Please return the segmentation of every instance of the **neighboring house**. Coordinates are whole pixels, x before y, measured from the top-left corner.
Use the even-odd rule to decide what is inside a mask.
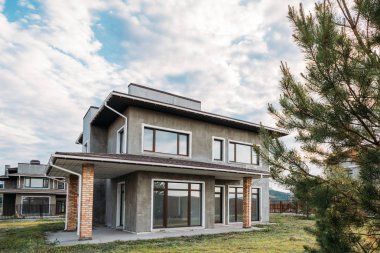
[[[43,165],[37,160],[33,160],[29,163],[19,163],[17,167],[11,167],[8,165],[5,166],[5,174],[0,177],[0,216],[6,217],[13,216],[17,218],[35,216],[43,216],[62,215],[65,213],[66,199],[66,189],[64,181],[64,178],[57,178],[47,177],[46,174],[47,165]]]
[[[68,213],[66,223],[66,230],[74,230],[78,227],[79,239],[91,239],[93,222],[136,233],[140,233],[179,228],[212,228],[217,224],[232,224],[241,223],[243,227],[250,227],[252,222],[269,222],[269,173],[268,166],[262,163],[252,146],[261,144],[259,136],[260,125],[207,112],[201,110],[201,102],[139,85],[130,84],[128,94],[114,91],[110,93],[100,107],[90,107],[83,119],[83,132],[76,141],[82,145],[82,152],[57,152],[51,156],[48,175],[68,178]],[[272,133],[277,132],[282,136],[287,134],[277,129],[266,127]]]

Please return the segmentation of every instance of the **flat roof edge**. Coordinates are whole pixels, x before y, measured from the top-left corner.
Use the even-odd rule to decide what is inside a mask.
[[[260,175],[270,175],[270,173],[265,171],[261,171],[251,170],[253,171],[245,170],[237,170],[225,168],[225,169],[212,168],[208,167],[196,166],[186,165],[168,164],[156,162],[147,162],[132,160],[115,159],[109,158],[81,156],[70,155],[56,154],[51,155],[53,159],[52,163],[55,163],[56,159],[60,158],[63,159],[83,161],[105,162],[116,163],[134,164],[141,165],[157,166],[177,168],[183,168],[194,169],[205,170],[225,172],[241,174]],[[50,172],[51,164],[46,173],[47,174]]]

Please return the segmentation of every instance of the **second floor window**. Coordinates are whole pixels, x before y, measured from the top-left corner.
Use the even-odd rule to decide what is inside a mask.
[[[59,182],[58,180],[57,185],[57,189],[65,189],[65,186],[63,182]]]
[[[229,162],[243,163],[250,164],[259,165],[259,158],[258,154],[254,150],[252,145],[231,142],[229,143],[228,154],[228,158]]]
[[[223,161],[224,151],[224,141],[223,139],[219,139],[215,138],[214,140],[213,138],[213,151],[212,149],[213,156],[213,160],[216,161]]]
[[[24,187],[27,188],[48,188],[49,184],[49,182],[47,178],[25,178]]]
[[[143,142],[144,151],[155,152],[161,153],[178,155],[185,156],[189,156],[189,134],[175,132],[145,127],[144,130],[144,138]]]
[[[3,189],[4,187],[4,181],[0,181],[0,189]]]
[[[126,153],[126,148],[125,150],[126,145],[125,136],[125,131],[123,126],[122,128],[118,130],[117,135],[117,153],[120,154]]]

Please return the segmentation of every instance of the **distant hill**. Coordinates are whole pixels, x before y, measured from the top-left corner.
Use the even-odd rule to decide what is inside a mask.
[[[290,194],[291,193],[278,191],[271,189],[269,191],[270,196],[270,200],[289,200]]]

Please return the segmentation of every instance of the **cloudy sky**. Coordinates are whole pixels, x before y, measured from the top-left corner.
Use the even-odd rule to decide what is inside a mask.
[[[89,105],[99,105],[111,90],[126,91],[128,83],[134,82],[201,100],[203,110],[274,126],[274,122],[266,110],[267,103],[276,103],[279,96],[279,61],[286,61],[297,74],[303,69],[302,56],[292,40],[290,25],[286,18],[288,5],[298,5],[301,0],[209,0],[175,1],[168,0],[156,1],[88,0],[42,1],[28,0],[0,0],[0,156],[1,166],[38,159],[45,163],[54,151],[80,151],[80,147],[74,143],[81,130],[83,117]],[[311,6],[312,2],[308,1],[307,6]]]

